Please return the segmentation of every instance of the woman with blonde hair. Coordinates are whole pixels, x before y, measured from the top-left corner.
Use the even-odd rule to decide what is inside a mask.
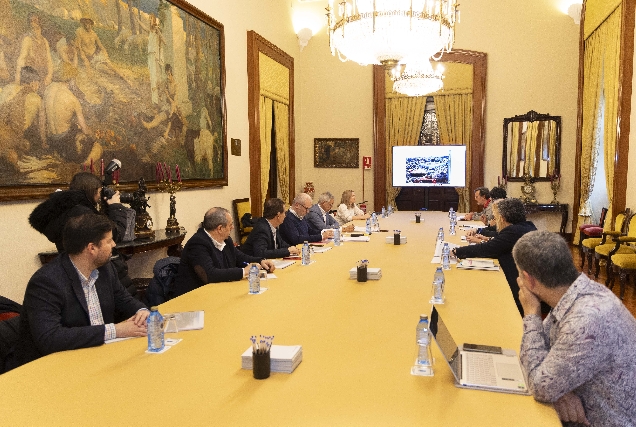
[[[339,224],[343,225],[353,220],[363,220],[368,218],[371,216],[365,213],[357,206],[355,192],[352,190],[345,190],[342,195],[341,202],[337,210],[335,217]]]

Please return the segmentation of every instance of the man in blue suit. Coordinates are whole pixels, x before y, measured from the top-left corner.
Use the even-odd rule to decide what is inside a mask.
[[[333,237],[333,230],[327,229],[317,233],[311,233],[309,229],[309,223],[305,217],[312,206],[312,199],[307,193],[300,193],[294,199],[292,205],[286,213],[285,221],[280,226],[280,231],[284,240],[291,245],[301,244],[305,241],[310,242],[318,242],[324,239]]]
[[[285,212],[283,200],[276,198],[272,198],[265,201],[263,212],[263,217],[258,219],[244,244],[241,246],[241,250],[246,254],[259,257],[272,258],[280,258],[299,254],[298,248],[290,245],[282,238],[278,228],[285,220]]]
[[[20,321],[20,337],[16,347],[15,367],[54,352],[97,346],[115,338],[145,336],[148,311],[142,303],[132,297],[120,283],[114,266],[109,262],[114,244],[112,231],[116,225],[104,215],[90,213],[68,219],[63,234],[64,251],[52,261],[39,269],[32,277],[27,286]]]
[[[182,253],[178,271],[168,297],[173,298],[210,283],[237,281],[247,277],[251,263],[258,263],[262,268],[271,272],[275,269],[273,262],[262,257],[256,257],[248,255],[236,248],[230,235],[233,229],[233,223],[231,215],[226,209],[219,207],[210,209],[206,212],[202,226],[187,242]]]
[[[337,221],[329,212],[333,206],[334,202],[334,197],[330,192],[326,192],[319,195],[318,202],[311,207],[306,215],[306,219],[308,223],[310,234],[317,234],[322,232],[322,230],[329,229],[333,229],[339,227],[339,223]]]

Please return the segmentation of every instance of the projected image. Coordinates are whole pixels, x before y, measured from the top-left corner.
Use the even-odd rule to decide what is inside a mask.
[[[449,179],[451,159],[450,155],[440,156],[412,157],[406,159],[406,183],[449,184]]]

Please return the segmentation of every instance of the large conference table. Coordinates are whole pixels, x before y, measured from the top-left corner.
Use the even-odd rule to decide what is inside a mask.
[[[424,212],[421,225],[414,222],[413,212],[400,212],[380,221],[381,228],[392,232],[372,234],[370,242],[350,242],[314,256],[315,262],[308,266],[295,265],[275,271],[276,278],[265,282],[269,290],[260,295],[248,295],[248,281],[208,285],[159,306],[161,312],[205,310],[205,329],[166,335],[184,339],[164,354],[146,354],[146,339],[133,339],[93,348],[55,353],[0,376],[0,412],[3,425],[198,425],[260,426],[561,426],[553,406],[536,402],[533,397],[455,388],[451,372],[434,344],[435,376],[416,377],[409,374],[416,355],[415,329],[421,313],[430,314],[431,283],[436,265],[431,263],[438,226],[446,226],[446,240],[458,243],[463,232],[448,237],[448,217],[444,212]],[[453,267],[446,275],[446,304],[437,307],[457,342],[470,342],[519,349],[523,325],[502,272],[457,270]],[[267,380],[254,380],[251,371],[241,369],[241,354],[250,346],[250,335],[275,335],[275,345],[303,345],[303,361],[292,374],[274,373]],[[382,267],[382,280],[360,283],[349,278],[349,270],[361,259],[368,259],[371,267]],[[384,242],[398,227],[409,243],[398,246]]]

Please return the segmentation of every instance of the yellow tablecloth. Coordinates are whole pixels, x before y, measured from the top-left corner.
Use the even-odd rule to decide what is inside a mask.
[[[450,370],[434,345],[435,371],[434,377],[415,377],[409,373],[416,354],[415,329],[420,313],[430,313],[431,284],[435,267],[431,262],[438,226],[446,226],[447,240],[459,243],[462,232],[449,237],[445,213],[422,213],[423,223],[417,225],[411,212],[398,212],[379,223],[391,233],[374,233],[369,243],[351,242],[314,256],[315,262],[308,266],[295,265],[275,272],[277,277],[262,284],[270,289],[261,295],[248,295],[248,281],[208,285],[160,306],[162,312],[205,310],[205,329],[167,335],[184,339],[164,354],[145,354],[146,339],[135,339],[94,348],[56,353],[0,376],[2,425],[129,425],[155,423],[170,425],[393,426],[431,425],[440,426],[560,426],[552,406],[540,404],[531,397],[455,388]],[[523,325],[502,272],[453,270],[446,271],[446,304],[437,307],[458,344],[465,341],[519,349]],[[254,380],[251,371],[241,369],[241,355],[250,344],[250,335],[274,335],[276,345],[303,345],[303,361],[293,374],[273,373],[268,380]],[[370,267],[382,267],[382,280],[362,283],[349,279],[349,270],[362,258],[370,260]],[[409,243],[397,247],[384,241],[398,227]]]

